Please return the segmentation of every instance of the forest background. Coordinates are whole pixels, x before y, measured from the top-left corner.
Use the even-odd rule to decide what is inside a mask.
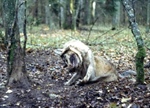
[[[131,31],[132,27],[129,22],[129,19],[127,13],[120,0],[33,0],[1,0],[0,5],[0,58],[1,85],[2,89],[6,82],[11,86],[11,81],[16,80],[18,76],[22,77],[19,72],[11,75],[11,71],[20,69],[17,68],[21,66],[24,73],[28,73],[31,79],[35,81],[42,81],[39,83],[32,83],[32,90],[30,89],[25,90],[28,94],[24,93],[19,89],[21,94],[27,94],[23,97],[28,97],[30,93],[32,97],[31,100],[35,106],[71,106],[69,105],[78,106],[93,106],[100,105],[117,106],[119,104],[127,106],[134,105],[142,105],[148,106],[148,94],[150,79],[149,80],[150,54],[150,36],[149,32],[150,26],[150,0],[127,0],[133,8],[134,10],[135,18],[139,28],[140,33],[145,44],[146,55],[144,61],[145,66],[149,69],[144,69],[145,73],[145,79],[146,86],[142,86],[139,90],[147,89],[143,94],[146,98],[144,102],[139,100],[142,97],[137,97],[137,100],[131,100],[135,97],[130,97],[134,88],[133,83],[128,81],[123,82],[122,87],[125,85],[131,86],[131,89],[127,96],[123,96],[119,97],[120,94],[117,94],[117,98],[114,96],[110,97],[114,93],[111,87],[111,83],[107,85],[96,85],[96,90],[92,90],[93,93],[97,93],[97,89],[101,90],[102,86],[108,87],[107,92],[110,90],[110,94],[101,99],[100,92],[95,99],[92,93],[91,95],[87,94],[90,99],[82,98],[82,94],[89,92],[88,90],[92,88],[87,86],[79,89],[82,91],[74,95],[79,95],[79,100],[85,100],[77,105],[78,101],[75,102],[67,99],[72,97],[72,94],[68,95],[69,90],[75,93],[79,90],[71,87],[71,88],[66,87],[62,90],[59,83],[63,83],[65,79],[69,77],[64,71],[61,66],[62,62],[59,57],[54,54],[54,49],[61,48],[64,43],[72,39],[78,39],[87,44],[93,50],[94,54],[102,56],[114,63],[120,73],[127,70],[131,70],[136,71],[135,58],[138,50],[136,41]],[[1,90],[2,97],[0,105],[13,106],[23,106],[32,105],[29,101],[25,100],[20,101],[14,94],[17,93],[8,87]],[[7,53],[12,54],[11,50],[13,43],[9,46],[12,37],[17,40],[11,42],[18,42],[17,39],[19,39],[22,47],[26,49],[25,52],[19,52],[18,54],[16,49],[21,49],[17,45],[13,52],[15,56],[18,55],[16,60],[11,57],[7,57]],[[23,77],[20,81],[26,89],[28,82],[22,80],[28,78]],[[21,65],[24,60],[20,55],[25,56],[26,65],[26,69],[22,66]],[[90,98],[94,98],[94,103],[96,104],[91,104]],[[48,103],[48,101],[58,98],[52,103]],[[42,96],[40,100],[36,99],[36,92],[38,97]],[[55,91],[46,91],[52,87]],[[97,98],[100,98],[101,103],[97,103]],[[141,95],[141,91],[137,91],[136,93]],[[14,63],[8,61],[12,59]],[[119,87],[118,83],[114,86]],[[13,94],[12,100],[10,94]],[[18,61],[20,64],[15,65]],[[10,79],[6,78],[7,74]],[[45,101],[41,99],[47,99]],[[104,90],[102,91],[105,95]],[[12,63],[12,65],[7,65]],[[134,78],[132,79],[134,83]],[[27,101],[25,104],[24,101]]]

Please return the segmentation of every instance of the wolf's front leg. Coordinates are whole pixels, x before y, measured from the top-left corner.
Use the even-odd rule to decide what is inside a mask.
[[[86,74],[82,80],[79,80],[77,84],[80,84],[78,85],[89,82],[91,79],[91,78],[95,77],[94,66],[93,65],[89,65],[88,69],[87,70]]]
[[[71,80],[70,78],[66,83],[65,81],[64,85],[71,85],[75,83],[79,78],[80,77],[77,72],[75,73],[74,73],[72,77],[71,76]]]

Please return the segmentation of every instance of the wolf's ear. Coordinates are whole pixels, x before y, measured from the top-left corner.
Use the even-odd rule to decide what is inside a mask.
[[[60,56],[62,58],[64,54],[68,52],[70,50],[68,46],[67,48],[63,49],[62,50]]]
[[[73,67],[78,67],[79,63],[79,59],[77,55],[76,54],[72,54],[70,57],[70,59],[69,59],[71,64],[72,64]]]

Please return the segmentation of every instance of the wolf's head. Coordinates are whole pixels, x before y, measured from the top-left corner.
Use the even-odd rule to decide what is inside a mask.
[[[61,57],[65,64],[64,67],[67,67],[71,73],[72,72],[75,71],[78,67],[79,69],[79,67],[82,63],[82,61],[79,56],[77,52],[76,54],[76,50],[75,52],[73,51],[69,48],[67,49],[62,53],[60,57]]]

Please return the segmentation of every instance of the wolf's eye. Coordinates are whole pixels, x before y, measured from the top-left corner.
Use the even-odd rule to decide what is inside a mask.
[[[64,63],[68,64],[66,56],[64,55],[65,56],[61,59],[65,62]]]
[[[68,62],[65,58],[64,61],[67,65],[68,63]]]
[[[75,60],[74,56],[70,56],[70,58],[69,59],[72,64],[73,64],[74,59]]]
[[[71,63],[72,64],[77,63],[76,57],[75,54],[72,54],[69,59]]]

